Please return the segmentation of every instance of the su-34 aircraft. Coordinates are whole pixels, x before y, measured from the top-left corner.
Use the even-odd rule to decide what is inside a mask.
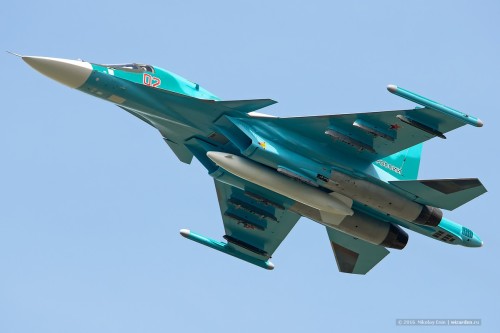
[[[164,69],[146,64],[96,64],[83,61],[33,56],[21,56],[23,60],[40,73],[70,87],[115,104],[158,130],[180,161],[189,164],[195,156],[214,179],[225,231],[224,242],[208,238],[187,229],[180,230],[182,236],[209,247],[267,269],[275,268],[269,259],[300,218],[304,216],[325,226],[340,272],[365,274],[390,252],[386,248],[403,249],[409,240],[405,228],[445,243],[470,247],[481,247],[483,243],[478,236],[469,229],[443,217],[442,209],[453,210],[487,191],[477,178],[417,180],[423,141],[436,137],[445,139],[445,133],[467,124],[479,127],[483,125],[481,120],[393,85],[387,87],[390,92],[423,106],[412,109],[382,112],[281,118],[254,112],[277,102],[269,99],[224,101],[198,85]]]

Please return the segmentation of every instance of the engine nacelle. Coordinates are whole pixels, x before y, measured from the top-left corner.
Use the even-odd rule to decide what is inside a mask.
[[[324,187],[339,193],[379,211],[420,225],[437,226],[441,220],[443,215],[440,209],[415,202],[383,187],[366,180],[354,178],[346,174],[334,171],[329,179],[325,177],[317,177],[324,182]]]
[[[389,222],[381,220],[356,210],[352,216],[345,216],[321,212],[315,209],[299,203],[296,203],[289,207],[290,210],[315,221],[328,227],[333,228],[355,237],[376,245],[381,245],[385,247],[397,249],[403,249],[406,245],[408,241],[408,234],[400,227]]]
[[[376,245],[381,245],[385,247],[397,249],[403,249],[406,245],[408,241],[408,234],[400,227],[389,222],[383,221],[358,211],[355,211],[354,215],[345,217],[338,225],[333,225],[329,224],[330,227],[333,227],[343,232]]]

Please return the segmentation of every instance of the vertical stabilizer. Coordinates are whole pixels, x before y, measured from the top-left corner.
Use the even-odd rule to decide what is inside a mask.
[[[414,146],[391,155],[382,159],[378,160],[374,164],[379,167],[380,167],[395,177],[400,180],[413,180],[418,178],[418,174],[423,143],[421,143]]]

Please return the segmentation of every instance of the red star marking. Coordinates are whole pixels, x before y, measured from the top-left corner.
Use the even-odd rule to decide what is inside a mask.
[[[401,128],[401,126],[397,124],[391,124],[390,127],[391,130],[397,130]]]

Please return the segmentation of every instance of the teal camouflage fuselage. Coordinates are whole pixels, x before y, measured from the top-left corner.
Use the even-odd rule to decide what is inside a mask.
[[[478,179],[430,180],[417,180],[423,142],[434,137],[445,138],[444,133],[467,124],[483,126],[480,120],[396,86],[388,86],[390,92],[420,104],[424,108],[368,113],[331,115],[309,117],[279,118],[255,112],[276,102],[267,99],[257,100],[223,101],[199,85],[158,67],[140,64],[106,65],[38,57],[22,57],[26,62],[44,74],[88,94],[113,103],[157,129],[180,161],[190,164],[194,156],[214,178],[224,223],[227,243],[216,241],[183,229],[181,235],[210,247],[268,269],[275,267],[268,259],[302,215],[326,226],[339,268],[342,272],[364,274],[388,254],[387,248],[403,249],[408,240],[405,228],[449,244],[477,247],[483,246],[480,238],[469,229],[443,217],[442,209],[452,210],[473,199],[486,191]],[[62,72],[79,77],[68,83]]]

